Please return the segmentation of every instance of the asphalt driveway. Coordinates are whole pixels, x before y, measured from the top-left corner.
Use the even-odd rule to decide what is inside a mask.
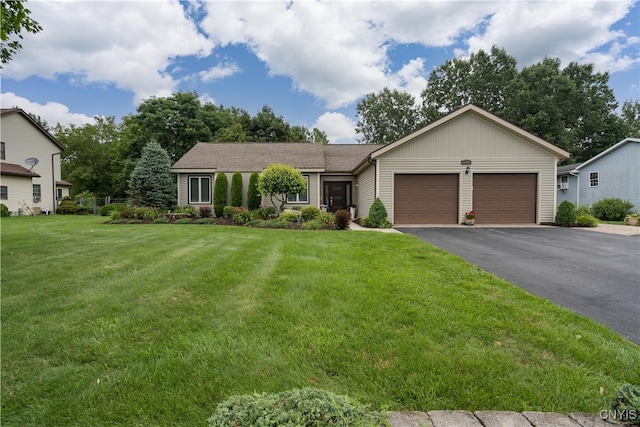
[[[398,228],[401,232],[411,234],[511,282],[538,296],[545,298],[608,326],[633,342],[640,344],[640,236],[625,236],[591,232],[584,230],[543,226],[526,228],[493,228],[471,227],[441,228]]]

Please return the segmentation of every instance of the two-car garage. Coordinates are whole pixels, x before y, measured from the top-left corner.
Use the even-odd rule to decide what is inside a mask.
[[[395,174],[394,179],[394,224],[459,224],[459,174]],[[537,173],[478,173],[472,175],[472,204],[478,223],[491,224],[513,224],[536,223],[537,191]]]

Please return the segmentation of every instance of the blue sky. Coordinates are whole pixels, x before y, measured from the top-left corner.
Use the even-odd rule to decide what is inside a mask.
[[[243,108],[253,115],[265,104],[291,124],[321,128],[333,143],[357,142],[355,105],[367,94],[388,87],[407,91],[418,99],[431,70],[449,59],[498,45],[517,59],[520,67],[534,64],[546,56],[561,58],[563,66],[572,61],[595,64],[597,71],[607,71],[618,101],[640,98],[640,7],[637,1],[616,0],[516,1],[261,1],[197,1],[157,0],[117,1],[31,0],[26,5],[44,30],[36,35],[25,34],[22,49],[2,71],[2,108],[17,106],[43,117],[50,125],[91,123],[95,115],[115,116],[117,120],[136,111],[137,104],[151,96],[167,96],[176,91],[196,91],[204,102]]]

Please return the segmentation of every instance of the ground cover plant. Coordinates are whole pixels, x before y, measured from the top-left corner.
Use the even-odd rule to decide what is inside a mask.
[[[415,410],[454,409],[479,410],[600,411],[610,405],[607,396],[622,383],[640,384],[640,347],[598,324],[528,293],[411,236],[370,232],[282,230],[224,226],[108,226],[102,216],[54,216],[2,218],[2,260],[2,368],[0,425],[7,426],[42,425],[138,425],[203,426],[219,404],[235,395],[278,392],[311,386],[349,397],[376,410]]]

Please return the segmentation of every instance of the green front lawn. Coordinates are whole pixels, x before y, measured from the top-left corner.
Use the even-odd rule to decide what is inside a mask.
[[[204,425],[218,403],[233,394],[282,391],[297,387],[314,386],[347,395],[378,410],[432,410],[436,409],[574,411],[596,412],[606,407],[612,389],[624,382],[640,384],[640,348],[605,327],[541,299],[410,236],[370,232],[273,230],[204,225],[104,225],[101,217],[57,216],[2,218],[2,342],[2,426]]]

